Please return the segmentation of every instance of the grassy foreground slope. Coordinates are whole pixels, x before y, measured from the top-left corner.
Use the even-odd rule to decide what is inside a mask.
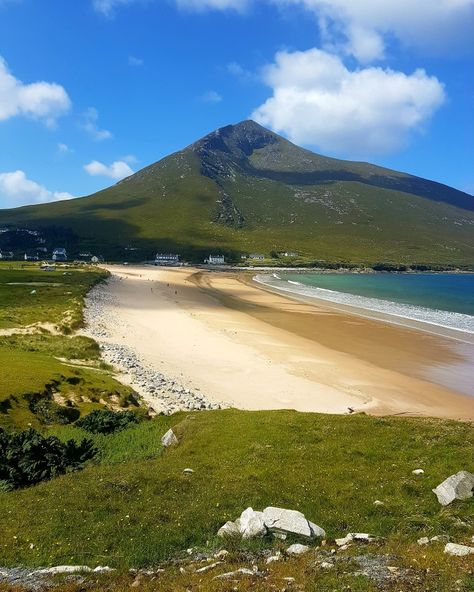
[[[106,275],[101,269],[64,267],[54,272],[43,272],[35,265],[13,264],[0,264],[0,375],[0,427],[11,429],[25,429],[30,426],[39,429],[50,424],[68,422],[95,409],[110,406],[117,408],[136,404],[131,389],[115,380],[108,369],[101,363],[99,346],[92,340],[83,336],[69,335],[81,326],[84,297],[93,285],[102,280]]]
[[[443,545],[434,543],[420,554],[416,540],[423,536],[446,535],[456,542],[468,542],[474,529],[474,498],[442,509],[431,490],[444,478],[461,469],[473,470],[474,426],[467,424],[441,420],[307,414],[290,411],[250,412],[229,410],[159,417],[111,436],[94,436],[101,453],[97,464],[75,473],[24,490],[0,494],[0,565],[107,564],[117,568],[153,566],[194,546],[219,545],[214,534],[226,520],[235,519],[248,505],[260,510],[269,505],[298,509],[326,530],[329,539],[343,536],[348,532],[368,532],[386,538],[378,552],[393,553],[402,561],[413,556],[432,572],[429,578],[446,578],[454,559],[443,557]],[[163,451],[159,439],[171,424],[181,441],[177,447]],[[61,438],[82,438],[86,433],[74,427],[52,428]],[[469,559],[455,559],[456,579],[468,577]],[[425,469],[423,477],[411,474],[416,467]],[[193,468],[194,474],[183,474],[184,468]],[[375,500],[383,501],[383,506],[374,505]],[[265,540],[260,546],[273,544]]]
[[[246,121],[213,132],[185,149],[147,167],[109,188],[86,198],[0,211],[0,226],[40,229],[50,249],[63,244],[70,254],[86,250],[116,260],[147,260],[158,251],[177,252],[193,261],[200,261],[212,251],[221,251],[238,262],[242,253],[281,251],[299,252],[298,262],[326,261],[371,264],[381,261],[405,264],[420,263],[469,266],[474,265],[474,197],[441,184],[366,163],[336,160],[302,149],[251,121]]]

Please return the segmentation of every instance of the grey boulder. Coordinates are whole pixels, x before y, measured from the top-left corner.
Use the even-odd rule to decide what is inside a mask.
[[[444,506],[448,505],[456,499],[461,500],[465,500],[473,496],[474,484],[474,474],[467,471],[461,471],[449,477],[434,489],[432,490],[437,497],[440,504]]]
[[[461,545],[453,543],[447,543],[444,550],[445,553],[450,555],[457,556],[466,556],[474,553],[474,547],[464,546],[466,545]]]
[[[255,511],[250,507],[243,511],[240,517],[240,531],[244,539],[256,538],[257,537],[262,537],[266,534],[267,530],[264,519],[264,513],[257,511]]]

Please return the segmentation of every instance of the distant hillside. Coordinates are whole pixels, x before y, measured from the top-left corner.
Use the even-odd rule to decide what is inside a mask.
[[[111,187],[88,197],[67,201],[0,211],[0,227],[15,227],[40,230],[48,248],[65,245],[71,254],[86,251],[114,259],[148,259],[158,251],[172,251],[196,261],[210,252],[224,252],[228,257],[238,259],[242,253],[259,252],[268,256],[273,252],[287,251],[298,252],[298,260],[311,261],[370,263],[380,262],[474,265],[474,197],[438,183],[365,163],[338,160],[318,155],[297,146],[250,120],[216,130],[190,146],[151,165]],[[8,249],[7,236],[13,233],[2,233],[0,237],[0,248]]]

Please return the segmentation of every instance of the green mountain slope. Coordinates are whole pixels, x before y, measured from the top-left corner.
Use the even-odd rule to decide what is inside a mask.
[[[105,190],[81,199],[0,211],[0,226],[40,229],[51,248],[59,241],[72,252],[87,250],[115,259],[150,258],[157,250],[175,251],[197,261],[211,251],[222,251],[232,258],[249,252],[294,251],[307,260],[346,261],[358,263],[391,262],[472,265],[474,261],[474,197],[438,183],[364,163],[338,160],[318,155],[297,146],[250,120],[236,125],[221,128],[181,151],[171,155]]]

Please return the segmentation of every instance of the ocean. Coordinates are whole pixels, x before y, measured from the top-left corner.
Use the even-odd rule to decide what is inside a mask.
[[[407,319],[428,324],[474,335],[474,274],[408,273],[325,273],[303,272],[280,272],[272,274],[260,274],[255,278],[258,282],[274,288],[301,296],[326,300],[333,303],[357,308],[366,313],[371,311],[391,316],[394,323]]]

